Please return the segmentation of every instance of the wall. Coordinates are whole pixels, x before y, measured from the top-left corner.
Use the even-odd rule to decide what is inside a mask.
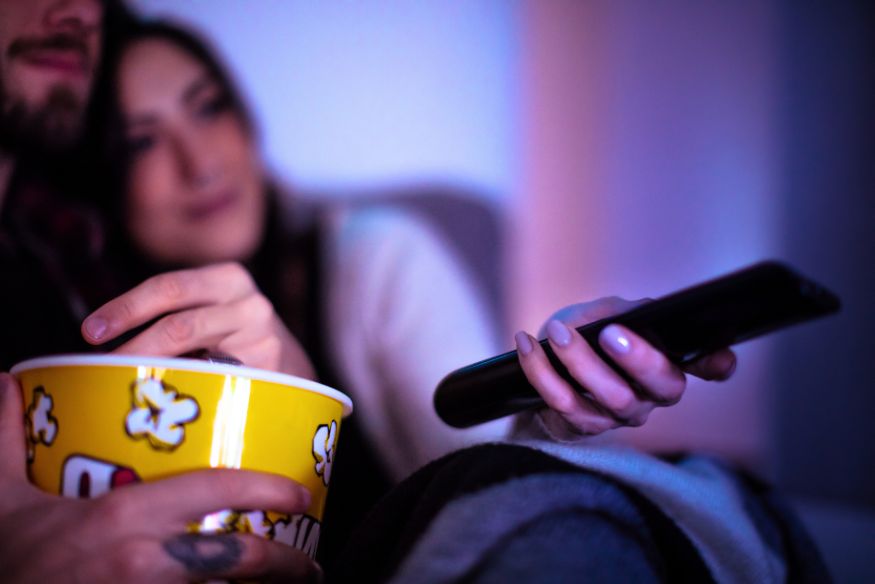
[[[632,298],[660,295],[760,259],[775,256],[780,249],[777,216],[780,203],[774,195],[776,179],[775,16],[768,4],[709,3],[585,2],[558,0],[523,4],[523,88],[522,179],[516,199],[516,314],[526,326],[536,327],[557,305],[614,294]],[[657,449],[691,448],[727,453],[761,468],[768,468],[770,453],[766,426],[770,341],[759,341],[743,348],[736,378],[722,385],[693,382],[680,406],[655,413],[644,429],[625,433],[627,439]]]
[[[170,15],[194,24],[213,38],[248,94],[261,123],[268,155],[280,173],[300,186],[341,187],[404,181],[409,179],[468,183],[488,196],[509,192],[515,179],[516,61],[517,44],[515,3],[498,0],[471,2],[310,2],[302,0],[190,0],[137,0],[131,4],[150,15]]]
[[[875,318],[875,106],[875,69],[871,66],[875,48],[875,6],[871,3],[816,4],[802,7],[795,2],[783,1],[782,41],[781,142],[782,159],[781,218],[786,257],[809,272],[819,274],[843,298],[843,313],[820,326],[801,328],[787,334],[777,356],[774,437],[778,449],[777,472],[782,485],[794,492],[875,506],[875,380],[875,336],[871,333]],[[869,563],[875,542],[870,538]]]

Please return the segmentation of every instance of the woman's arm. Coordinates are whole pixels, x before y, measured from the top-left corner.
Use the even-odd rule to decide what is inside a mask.
[[[447,245],[423,223],[395,209],[370,208],[357,211],[341,211],[331,218],[328,259],[329,329],[343,376],[354,399],[358,416],[368,436],[376,445],[395,478],[400,479],[432,459],[462,446],[507,436],[509,419],[465,430],[450,428],[437,417],[432,402],[434,390],[441,378],[454,369],[498,352],[495,330],[474,282]]]
[[[464,270],[451,249],[424,224],[398,211],[372,209],[335,217],[335,236],[330,262],[334,283],[330,298],[332,330],[363,425],[399,478],[443,453],[471,443],[506,437],[512,420],[507,419],[463,430],[450,428],[438,419],[433,406],[433,392],[440,379],[452,370],[500,352],[495,333],[473,279]],[[522,367],[550,408],[536,413],[536,420],[551,438],[566,441],[600,433],[624,425],[641,425],[655,407],[676,404],[686,388],[685,373],[642,339],[623,327],[608,327],[599,340],[607,352],[637,383],[633,388],[599,358],[573,328],[631,308],[635,303],[615,298],[608,298],[563,308],[545,326],[543,334],[581,387],[566,383],[549,364],[539,345],[526,332],[516,335]],[[702,359],[686,371],[707,379],[726,379],[735,368],[735,354],[725,349]]]

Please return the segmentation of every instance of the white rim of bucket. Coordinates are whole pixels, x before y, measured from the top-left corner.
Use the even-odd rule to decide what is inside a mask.
[[[127,355],[86,355],[71,354],[33,358],[23,361],[13,366],[10,371],[13,375],[36,369],[69,366],[105,366],[150,367],[246,377],[251,379],[290,386],[323,395],[342,403],[344,418],[353,412],[352,400],[340,391],[314,381],[287,374],[243,366],[210,362],[195,359],[154,357]]]

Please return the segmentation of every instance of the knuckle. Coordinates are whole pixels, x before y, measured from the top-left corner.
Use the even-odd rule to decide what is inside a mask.
[[[179,299],[185,296],[188,278],[185,272],[173,272],[156,275],[150,281],[151,292],[160,298],[171,301]]]
[[[636,378],[646,378],[665,375],[666,371],[670,369],[670,363],[664,355],[655,349],[644,344],[633,342],[632,349],[629,354],[623,356],[620,360],[620,364],[627,373]]]
[[[639,427],[645,424],[649,416],[649,412],[645,411],[629,417],[625,421],[625,425],[632,427]]]
[[[248,303],[247,310],[251,319],[261,322],[267,322],[271,321],[274,315],[274,305],[263,294],[259,293],[252,296]]]
[[[573,414],[576,410],[578,406],[578,401],[572,390],[567,390],[563,391],[559,391],[554,393],[548,403],[553,410],[563,415],[567,416]]]
[[[254,287],[254,282],[248,270],[239,262],[225,262],[218,265],[216,268],[219,272],[222,278],[232,281],[243,283],[245,285],[250,285]]]
[[[681,401],[682,395],[678,394],[673,396],[662,396],[659,400],[655,401],[655,405],[662,407],[668,407],[673,406],[677,404]]]
[[[111,493],[93,500],[86,522],[93,527],[98,527],[106,525],[128,525],[131,520],[132,511],[126,496],[118,496],[122,493]]]
[[[173,314],[162,319],[162,332],[167,341],[174,345],[181,345],[195,337],[196,324],[194,316],[190,311]]]
[[[615,420],[609,417],[601,417],[589,425],[583,432],[587,435],[594,436],[605,433],[620,426],[620,424]]]
[[[573,379],[580,383],[587,377],[587,364],[580,361],[580,360],[572,358],[562,362],[566,369]]]
[[[536,348],[526,356],[520,354],[519,361],[521,366],[527,378],[532,385],[536,387],[542,387],[552,375],[552,368],[549,364],[545,355]]]
[[[228,504],[238,499],[242,491],[238,483],[232,475],[225,472],[218,473],[213,484],[220,499]]]
[[[682,375],[680,375],[672,380],[672,381],[668,386],[668,390],[662,395],[662,403],[668,405],[672,405],[680,401],[686,388],[686,378]]]
[[[606,432],[622,427],[623,424],[619,421],[614,419],[606,419],[603,426],[603,432]]]
[[[636,399],[632,391],[625,387],[618,387],[610,391],[605,401],[608,408],[616,415],[622,418],[628,418],[631,414],[631,412],[636,405]]]
[[[111,560],[114,566],[114,575],[120,582],[142,582],[147,581],[156,564],[153,546],[146,541],[134,539],[129,539],[118,544],[113,551],[113,556]]]
[[[254,537],[248,537],[230,536],[236,537],[245,551],[240,558],[237,568],[241,571],[251,576],[257,576],[261,575],[270,559],[270,554],[267,548],[269,543],[265,540]]]
[[[684,394],[686,387],[686,375],[673,373],[662,378],[658,384],[650,385],[645,389],[648,400],[659,406],[670,406],[679,402]]]
[[[137,316],[137,311],[134,303],[128,299],[120,301],[114,305],[113,309],[123,322],[132,322]]]
[[[261,345],[260,350],[264,358],[268,360],[272,363],[278,363],[282,353],[282,343],[275,335],[265,339]]]

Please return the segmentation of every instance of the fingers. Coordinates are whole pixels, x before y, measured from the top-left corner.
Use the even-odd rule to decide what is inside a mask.
[[[686,372],[706,380],[723,381],[729,379],[734,373],[737,366],[737,357],[733,351],[729,349],[722,349],[711,354],[702,357],[685,368]]]
[[[317,376],[314,368],[307,354],[297,341],[288,333],[284,331],[278,331],[274,334],[249,342],[243,342],[244,334],[228,336],[219,346],[221,350],[235,355],[246,365],[261,369],[276,371],[308,379],[316,380]]]
[[[14,377],[5,373],[0,373],[0,481],[11,480],[26,481],[26,460],[25,431],[23,421],[24,414],[19,386]]]
[[[163,274],[150,278],[138,286],[105,304],[86,318],[82,325],[83,338],[93,344],[101,344],[133,328],[150,321],[163,314],[209,304],[217,304],[231,301],[251,292],[256,287],[248,273],[240,264],[226,263],[188,270],[182,270]]]
[[[679,401],[686,387],[685,374],[662,353],[655,349],[644,340],[627,328],[620,325],[612,324],[604,328],[599,335],[599,344],[616,364],[620,365],[638,384],[646,398],[662,406],[675,404]]]
[[[169,356],[182,355],[204,348],[233,356],[247,366],[276,371],[311,379],[315,378],[315,371],[305,351],[280,321],[270,301],[263,295],[255,291],[240,299],[227,303],[186,310],[167,315],[112,352],[119,354]]]
[[[260,336],[269,336],[272,331],[273,306],[262,294],[248,294],[239,300],[176,312],[162,318],[132,339],[115,349],[114,353],[167,356],[179,355],[201,348],[214,348],[228,353],[242,359],[231,347],[224,346],[222,342],[226,337],[240,330],[247,330],[247,342],[256,342]],[[253,365],[244,359],[246,365]]]
[[[585,388],[595,401],[615,418],[626,425],[642,425],[654,405],[640,399],[632,388],[606,363],[601,359],[578,332],[559,321],[548,322],[547,329],[550,346],[573,378]]]
[[[147,518],[150,525],[160,526],[169,523],[182,527],[210,513],[225,509],[261,509],[294,514],[306,511],[310,503],[310,493],[305,487],[287,478],[272,474],[232,469],[211,469],[192,472],[153,482],[141,483],[113,491],[99,500],[98,504],[102,505],[101,514],[123,522],[129,521],[142,522]]]
[[[610,359],[628,375],[622,376],[599,355],[576,330],[560,320],[548,321],[545,329],[550,348],[574,381],[587,391],[582,396],[579,387],[569,382],[556,370],[539,344],[525,333],[517,334],[520,363],[529,381],[543,397],[547,405],[579,433],[594,434],[622,425],[642,425],[655,407],[675,404],[681,399],[686,387],[686,377],[683,370],[643,339],[624,326],[616,324],[607,325],[599,334],[599,344]],[[688,372],[706,379],[725,379],[732,375],[736,364],[735,354],[727,348],[704,357],[687,368]],[[628,309],[630,305],[645,302],[629,303],[614,298],[599,302],[569,307],[564,314],[578,326]]]
[[[304,553],[290,546],[247,534],[221,534],[213,535],[189,533],[181,533],[157,538],[135,536],[117,540],[102,553],[76,565],[71,574],[77,582],[123,582],[135,584],[157,582],[186,582],[216,580],[256,579],[260,581],[317,582],[321,580],[321,569]]]
[[[251,535],[217,535],[181,534],[162,540],[162,548],[167,557],[173,560],[173,566],[188,578],[208,579],[256,579],[260,581],[321,582],[321,568],[303,552],[290,546]]]
[[[539,393],[549,408],[559,414],[577,434],[597,434],[619,426],[618,422],[594,403],[581,395],[556,372],[543,349],[537,341],[524,332],[518,332],[515,338],[521,366],[529,382]]]
[[[609,325],[600,333],[599,344],[612,360],[624,370],[635,383],[634,388],[598,355],[578,332],[561,321],[552,319],[545,328],[551,349],[575,382],[584,388],[590,400],[580,394],[580,389],[567,382],[553,367],[542,348],[527,335],[522,334],[517,337],[521,364],[530,382],[542,396],[549,407],[560,415],[570,425],[582,434],[596,434],[621,425],[635,426],[642,425],[655,407],[673,404],[681,398],[686,386],[686,379],[682,371],[640,337],[620,325]],[[587,319],[583,313],[577,313],[575,323]],[[613,303],[611,310],[623,308],[622,303]]]

